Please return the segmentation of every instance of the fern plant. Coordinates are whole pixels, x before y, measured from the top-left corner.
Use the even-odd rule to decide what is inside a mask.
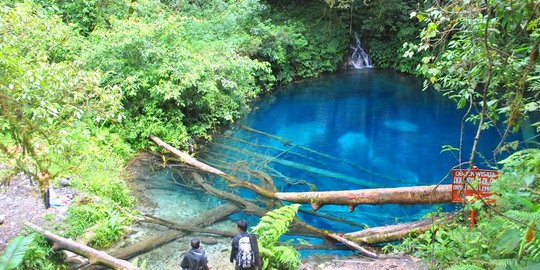
[[[289,224],[294,218],[300,205],[296,204],[293,204],[276,209],[267,213],[253,229],[253,233],[257,234],[259,238],[259,249],[262,261],[262,270],[278,270],[297,269],[300,263],[299,254],[293,247],[289,246],[279,245],[277,244],[280,237],[288,231]]]
[[[25,236],[19,236],[13,239],[10,243],[6,248],[3,254],[0,258],[0,270],[9,270],[14,269],[21,264],[26,253],[35,236],[34,234],[30,234]]]

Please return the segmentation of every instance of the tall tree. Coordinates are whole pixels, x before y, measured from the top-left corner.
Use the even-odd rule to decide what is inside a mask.
[[[120,90],[113,88],[99,88],[100,74],[82,70],[77,63],[69,60],[70,56],[69,44],[76,40],[77,34],[56,16],[51,15],[37,5],[27,2],[12,5],[0,4],[0,80],[0,153],[7,156],[17,171],[23,171],[37,181],[42,191],[46,192],[53,174],[62,170],[64,165],[69,164],[66,160],[77,157],[79,141],[86,140],[82,132],[86,121],[99,121],[115,116],[119,108]]]
[[[482,130],[493,126],[498,127],[502,121],[506,124],[505,130],[500,131],[502,139],[495,152],[499,152],[504,148],[507,135],[519,128],[522,121],[540,108],[538,98],[540,87],[540,66],[538,62],[539,36],[540,2],[532,0],[502,1],[498,0],[472,1],[462,0],[458,1],[440,1],[425,11],[411,14],[426,26],[421,30],[421,44],[405,44],[410,49],[404,54],[410,57],[419,52],[427,52],[417,70],[427,78],[425,86],[431,86],[457,102],[458,108],[469,107],[468,121],[475,123],[478,127],[469,161],[471,167],[474,162],[476,148]]]

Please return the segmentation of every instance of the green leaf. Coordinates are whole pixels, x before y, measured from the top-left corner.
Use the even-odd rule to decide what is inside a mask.
[[[502,234],[501,238],[498,243],[496,249],[503,252],[510,252],[514,250],[518,246],[521,241],[522,235],[521,231],[517,229],[508,229]]]
[[[523,181],[524,181],[526,186],[529,187],[532,185],[535,179],[535,176],[533,175],[527,175],[523,177]]]
[[[0,258],[0,269],[5,270],[10,270],[16,268],[22,261],[29,247],[30,243],[32,243],[35,237],[34,233],[24,236],[19,236],[12,240],[6,248],[3,254]]]

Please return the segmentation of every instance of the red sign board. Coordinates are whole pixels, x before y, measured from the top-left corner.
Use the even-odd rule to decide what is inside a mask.
[[[491,196],[491,183],[499,178],[499,172],[495,170],[486,170],[474,168],[469,171],[468,169],[452,169],[452,202],[462,202],[466,196],[487,197]],[[464,183],[465,180],[468,184]],[[474,185],[477,188],[473,188]]]

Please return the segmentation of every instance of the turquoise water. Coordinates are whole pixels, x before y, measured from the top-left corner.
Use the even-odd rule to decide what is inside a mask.
[[[456,104],[432,90],[422,91],[422,82],[413,77],[387,71],[365,70],[330,75],[317,79],[309,80],[280,89],[275,94],[266,97],[256,104],[256,109],[240,121],[238,125],[210,144],[207,150],[199,155],[199,159],[249,180],[249,175],[242,172],[247,169],[264,171],[274,179],[279,191],[309,191],[313,184],[320,191],[438,184],[443,179],[450,169],[458,163],[457,152],[441,152],[443,145],[459,146],[460,122],[466,110],[456,110]],[[347,206],[323,206],[319,213],[347,219],[352,222],[370,227],[416,220],[437,206],[364,205],[357,207],[354,213],[349,213]],[[487,168],[484,158],[492,159],[491,150],[500,142],[500,135],[494,128],[482,133],[479,145],[478,167]],[[358,231],[360,226],[339,223],[304,213],[300,213],[301,218],[312,225],[341,232]],[[476,127],[467,123],[464,134],[464,160],[468,160]],[[241,191],[242,196],[254,198],[254,194],[247,191]],[[454,205],[443,205],[444,210],[454,210]],[[310,210],[309,205],[303,205],[301,209]],[[442,183],[451,183],[449,178]],[[517,134],[511,140],[520,138]]]

